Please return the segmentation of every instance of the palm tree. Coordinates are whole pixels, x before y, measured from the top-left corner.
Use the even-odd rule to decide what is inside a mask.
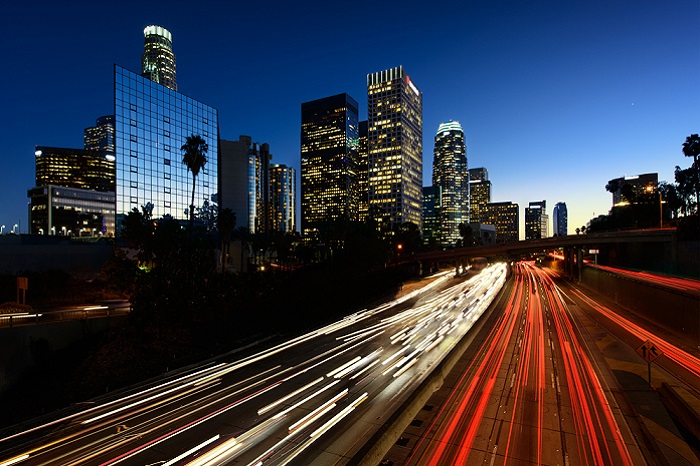
[[[698,134],[691,134],[682,145],[684,156],[693,157],[693,168],[692,172],[694,176],[694,180],[696,200],[696,211],[700,213],[700,177],[698,163],[698,155],[700,155],[700,138]]]
[[[194,223],[194,201],[196,185],[196,179],[201,169],[203,169],[207,162],[208,143],[200,136],[192,134],[191,136],[186,137],[186,141],[181,148],[183,152],[183,162],[192,173],[193,177],[192,197],[190,207],[190,232],[192,232]]]

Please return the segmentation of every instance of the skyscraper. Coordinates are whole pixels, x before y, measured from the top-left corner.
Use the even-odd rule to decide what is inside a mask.
[[[269,177],[270,185],[271,231],[275,232],[290,233],[296,231],[296,225],[295,221],[296,213],[296,169],[279,164],[271,164]]]
[[[85,128],[84,133],[84,147],[86,150],[101,151],[106,154],[114,155],[115,151],[115,143],[114,138],[115,132],[114,119],[114,115],[100,116],[96,121],[96,126]]]
[[[176,61],[172,46],[172,36],[170,32],[162,26],[150,25],[144,29],[145,42],[142,57],[142,76],[150,80],[161,84],[170,89],[177,91],[178,89],[176,78]]]
[[[432,181],[437,193],[441,196],[438,215],[439,231],[439,244],[443,247],[454,247],[461,238],[459,228],[460,223],[469,224],[468,176],[466,150],[464,135],[461,125],[455,121],[439,124],[435,139]]]
[[[358,145],[359,131],[357,102],[348,94],[344,93],[304,103],[301,110],[301,179],[302,197],[301,201],[302,213],[301,223],[302,233],[307,239],[316,234],[328,222],[339,219],[358,221],[359,200],[358,165]]]
[[[519,240],[519,205],[511,202],[499,202],[497,203],[490,203],[486,205],[484,216],[484,223],[496,226],[496,243],[505,243]]]
[[[469,169],[469,184],[470,222],[476,222],[485,223],[484,214],[486,205],[491,202],[491,182],[488,178],[488,172],[486,168],[481,167],[477,168]]]
[[[440,198],[440,187],[432,186],[423,187],[423,243],[429,246],[433,246],[438,243],[439,235],[439,226]]]
[[[546,201],[531,201],[525,211],[525,239],[539,239],[547,237],[548,225],[548,216],[546,212]]]
[[[367,75],[368,103],[368,159],[369,169],[368,184],[369,206],[370,215],[380,221],[382,228],[394,228],[406,222],[413,222],[422,231],[422,95],[401,66],[391,69]]]
[[[568,219],[567,208],[566,203],[562,202],[558,202],[554,207],[553,212],[553,235],[558,236],[566,236],[568,233]]]
[[[358,220],[364,223],[367,219],[369,214],[368,205],[368,155],[367,132],[368,122],[365,120],[359,122],[358,164],[357,170],[358,178],[359,204],[358,202]]]
[[[154,207],[152,213],[155,219],[167,214],[178,220],[188,220],[185,211],[189,209],[192,191],[192,176],[183,162],[181,149],[186,137],[193,134],[201,136],[208,145],[207,163],[196,178],[195,207],[201,207],[204,201],[212,201],[218,190],[218,115],[217,110],[119,66],[115,64],[115,143],[117,170],[117,224],[119,229],[122,217],[134,209],[151,202]]]

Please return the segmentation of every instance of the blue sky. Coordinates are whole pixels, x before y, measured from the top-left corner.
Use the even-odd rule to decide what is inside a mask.
[[[3,62],[0,132],[3,141],[0,176],[0,223],[9,228],[19,221],[26,232],[28,189],[34,185],[34,145],[82,147],[82,131],[100,116],[113,113],[113,63],[139,72],[145,25],[158,24],[172,31],[179,91],[218,109],[221,138],[236,140],[241,133],[270,144],[274,162],[299,168],[300,103],[346,91],[360,103],[360,118],[366,118],[366,74],[402,65],[423,94],[424,185],[430,183],[434,135],[440,122],[458,119],[465,130],[469,167],[487,167],[493,187],[491,200],[519,202],[522,216],[527,202],[546,199],[549,213],[557,201],[567,202],[570,232],[611,207],[611,195],[603,189],[608,179],[657,171],[660,180],[673,181],[673,167],[690,165],[680,149],[687,135],[700,132],[700,4],[697,0],[651,1],[547,1],[339,2],[317,1],[277,2],[180,1],[160,2],[8,1],[1,3],[0,50]]]

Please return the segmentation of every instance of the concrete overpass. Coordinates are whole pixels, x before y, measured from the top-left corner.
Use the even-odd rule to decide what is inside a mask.
[[[472,258],[483,257],[492,260],[516,260],[533,254],[550,252],[562,248],[566,273],[572,276],[579,274],[576,265],[593,251],[599,251],[593,255],[607,265],[623,265],[667,272],[676,271],[678,256],[676,229],[648,229],[563,236],[534,240],[529,240],[474,247],[422,252],[400,259],[400,263],[420,263],[422,272],[426,272],[436,269],[438,265],[448,263],[454,265],[459,274]]]

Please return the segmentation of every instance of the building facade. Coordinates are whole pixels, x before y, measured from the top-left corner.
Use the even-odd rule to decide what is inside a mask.
[[[490,203],[486,205],[485,212],[485,222],[486,224],[495,226],[496,232],[496,243],[503,243],[519,241],[519,205],[511,202],[499,202],[497,203]]]
[[[566,203],[562,202],[558,202],[554,207],[553,212],[553,236],[568,236],[568,216]]]
[[[152,81],[159,83],[168,88],[174,91],[178,90],[176,78],[176,61],[172,46],[172,35],[168,30],[160,26],[151,25],[144,28],[144,51],[142,55],[142,76]]]
[[[368,176],[369,172],[368,165],[368,155],[367,132],[368,122],[365,120],[359,122],[358,157],[357,173],[358,177],[358,189],[359,193],[358,210],[358,220],[361,222],[366,222],[369,216],[368,197]]]
[[[195,208],[202,206],[205,201],[213,202],[218,192],[218,111],[213,108],[115,64],[115,150],[117,168],[116,199],[117,230],[124,215],[149,203],[153,204],[153,218],[169,215],[178,220],[186,221],[192,193],[192,175],[182,161],[182,147],[186,137],[194,134],[202,137],[208,145],[207,162],[196,178]]]
[[[413,222],[422,232],[422,201],[423,197],[422,174],[422,94],[411,80],[408,74],[400,66],[391,69],[367,75],[368,103],[368,190],[370,215],[380,222],[380,228],[391,231],[406,222]]]
[[[658,185],[658,173],[649,173],[639,175],[622,177],[610,180],[605,188],[612,193],[612,201],[613,207],[627,205],[633,202],[635,197],[650,192],[655,192]]]
[[[531,201],[525,211],[525,240],[546,238],[548,235],[548,215],[546,212],[546,201]]]
[[[105,192],[115,192],[115,159],[114,154],[105,153],[101,151],[80,149],[61,148],[44,146],[35,146],[35,187],[50,185]]]
[[[280,164],[271,164],[269,169],[270,191],[270,214],[271,232],[291,233],[296,231],[296,169]]]
[[[423,243],[427,246],[437,246],[440,234],[440,220],[439,216],[441,195],[440,197],[440,187],[432,186],[423,187]]]
[[[95,126],[86,128],[84,130],[84,146],[85,150],[100,151],[106,154],[110,154],[113,156],[115,152],[115,136],[114,115],[109,115],[98,118]]]
[[[466,145],[463,131],[459,122],[451,121],[439,125],[435,138],[432,180],[434,186],[441,197],[439,204],[438,220],[439,224],[438,243],[443,247],[453,247],[457,245],[461,238],[458,226],[463,223],[469,224],[469,175],[467,169]]]
[[[28,190],[28,195],[30,199],[29,234],[64,236],[115,236],[115,191],[100,191],[53,185],[42,185]]]
[[[302,103],[301,114],[301,220],[302,235],[308,240],[317,235],[324,225],[335,220],[342,219],[357,221],[359,217],[359,204],[360,192],[358,176],[358,154],[359,134],[358,103],[347,94],[344,93],[308,102]]]
[[[491,202],[491,182],[488,178],[488,172],[485,167],[469,169],[469,192],[470,220],[473,222],[485,222],[484,216],[486,205]]]

